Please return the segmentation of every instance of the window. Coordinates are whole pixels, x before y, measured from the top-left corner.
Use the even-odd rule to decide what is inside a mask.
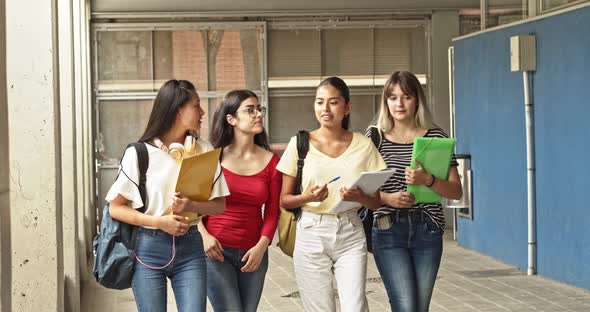
[[[130,30],[125,24],[96,24],[94,26],[94,58],[95,134],[97,167],[99,206],[116,176],[119,161],[127,144],[138,140],[142,134],[148,121],[157,91],[164,82],[170,79],[182,79],[191,81],[196,87],[201,99],[201,105],[206,112],[201,129],[201,136],[207,138],[214,111],[223,96],[232,89],[247,88],[259,94],[261,101],[264,101],[266,90],[262,87],[265,44],[263,40],[265,29],[264,23],[237,23],[219,24],[197,23],[178,23],[173,26],[154,24],[146,25],[142,31],[140,26],[133,26],[139,30]]]
[[[319,126],[313,111],[315,89],[311,90],[307,90],[310,96],[270,96],[271,104],[269,114],[270,118],[269,125],[270,141],[278,143],[287,143],[292,136],[300,129],[312,130]],[[368,125],[372,122],[378,107],[377,97],[373,95],[352,95],[351,98],[353,105],[350,128],[351,130],[364,133]],[[285,118],[285,116],[291,116],[296,118]]]
[[[415,73],[425,85],[428,69],[426,31],[422,21],[410,26],[391,26],[373,25],[349,27],[317,27],[313,29],[284,27],[269,30],[268,54],[269,118],[269,136],[272,144],[284,145],[300,129],[312,130],[318,126],[313,111],[313,104],[316,87],[323,78],[330,76],[338,76],[346,81],[351,90],[351,100],[353,104],[353,112],[351,116],[351,130],[363,132],[374,119],[377,112],[383,85],[391,73],[398,70],[409,70]]]
[[[128,143],[137,141],[143,133],[152,107],[152,100],[106,100],[98,102],[98,114],[97,118],[98,122],[98,135],[96,148],[98,152],[97,158],[101,161],[118,163],[119,158],[122,156],[124,149]]]
[[[569,6],[589,1],[587,0],[542,0],[542,11],[546,11]]]
[[[486,10],[486,27],[484,28],[489,28],[505,24],[524,19],[527,14],[527,10],[523,9],[523,2],[518,2],[506,3],[506,1],[496,0],[488,0]]]

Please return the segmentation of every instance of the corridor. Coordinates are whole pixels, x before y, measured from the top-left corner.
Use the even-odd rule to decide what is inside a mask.
[[[456,312],[487,311],[545,311],[549,312],[572,311],[590,311],[590,292],[537,276],[530,277],[513,267],[460,247],[453,241],[447,238],[441,267],[436,284],[430,311],[435,312],[449,311]],[[294,278],[291,258],[287,257],[277,247],[270,247],[270,262],[263,297],[259,306],[259,311],[277,311],[286,312],[303,311]],[[117,291],[105,289],[95,283],[84,285],[82,292],[82,311],[95,312],[126,312],[137,311],[131,290]],[[367,278],[367,297],[371,312],[389,311],[387,296],[372,257],[370,257]],[[176,311],[173,294],[169,287],[169,311]]]

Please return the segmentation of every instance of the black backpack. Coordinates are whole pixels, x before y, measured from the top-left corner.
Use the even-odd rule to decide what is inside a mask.
[[[359,215],[363,223],[363,226],[366,237],[367,243],[367,248],[369,252],[373,253],[372,240],[372,232],[373,222],[374,218],[372,210],[364,207],[359,210]],[[382,140],[382,134],[381,130],[374,126],[370,126],[369,128],[371,140],[377,149],[379,150]]]
[[[278,234],[279,240],[277,245],[283,252],[289,256],[293,256],[294,247],[296,236],[296,226],[301,214],[301,208],[288,209],[280,208],[280,212],[278,224]],[[304,164],[309,148],[309,133],[304,130],[299,130],[296,137],[298,157],[297,168],[296,185],[294,195],[298,195],[301,194],[302,188],[301,186],[302,182],[302,172]]]
[[[94,239],[93,244],[94,261],[93,274],[97,282],[106,288],[117,289],[126,289],[131,287],[131,282],[134,271],[135,260],[134,253],[137,231],[137,227],[111,218],[109,211],[109,203],[107,203],[103,209],[102,219],[99,232]],[[136,149],[138,158],[138,164],[140,176],[138,187],[144,206],[146,203],[146,174],[149,163],[149,157],[145,144],[140,142],[129,144],[125,150],[132,146]],[[144,214],[146,206],[137,209]]]
[[[297,167],[296,186],[295,190],[294,195],[300,195],[302,191],[302,178],[304,162],[306,157],[309,150],[309,132],[303,130],[299,130],[297,134],[297,146],[298,156]],[[297,208],[293,210],[298,220],[301,212],[301,208]]]

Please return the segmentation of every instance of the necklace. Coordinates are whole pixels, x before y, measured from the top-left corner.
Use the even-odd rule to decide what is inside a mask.
[[[418,132],[418,128],[415,128],[413,132],[413,133],[409,139],[406,138],[408,137],[404,137],[399,133],[398,133],[394,130],[392,130],[392,134],[394,134],[397,142],[399,138],[399,142],[404,144],[408,144],[413,143],[416,136]]]

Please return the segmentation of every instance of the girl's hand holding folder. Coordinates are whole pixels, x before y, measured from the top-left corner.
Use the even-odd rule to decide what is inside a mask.
[[[179,192],[176,192],[173,197],[173,202],[171,206],[172,210],[177,213],[185,212],[190,204],[191,200]]]
[[[415,162],[418,167],[417,169],[413,169],[410,167],[405,167],[405,174],[406,184],[411,185],[421,185],[432,186],[435,177],[427,172],[419,161],[415,160]]]
[[[415,199],[414,195],[408,192],[401,192],[387,193],[381,192],[381,197],[383,202],[395,208],[412,208],[414,205]]]

